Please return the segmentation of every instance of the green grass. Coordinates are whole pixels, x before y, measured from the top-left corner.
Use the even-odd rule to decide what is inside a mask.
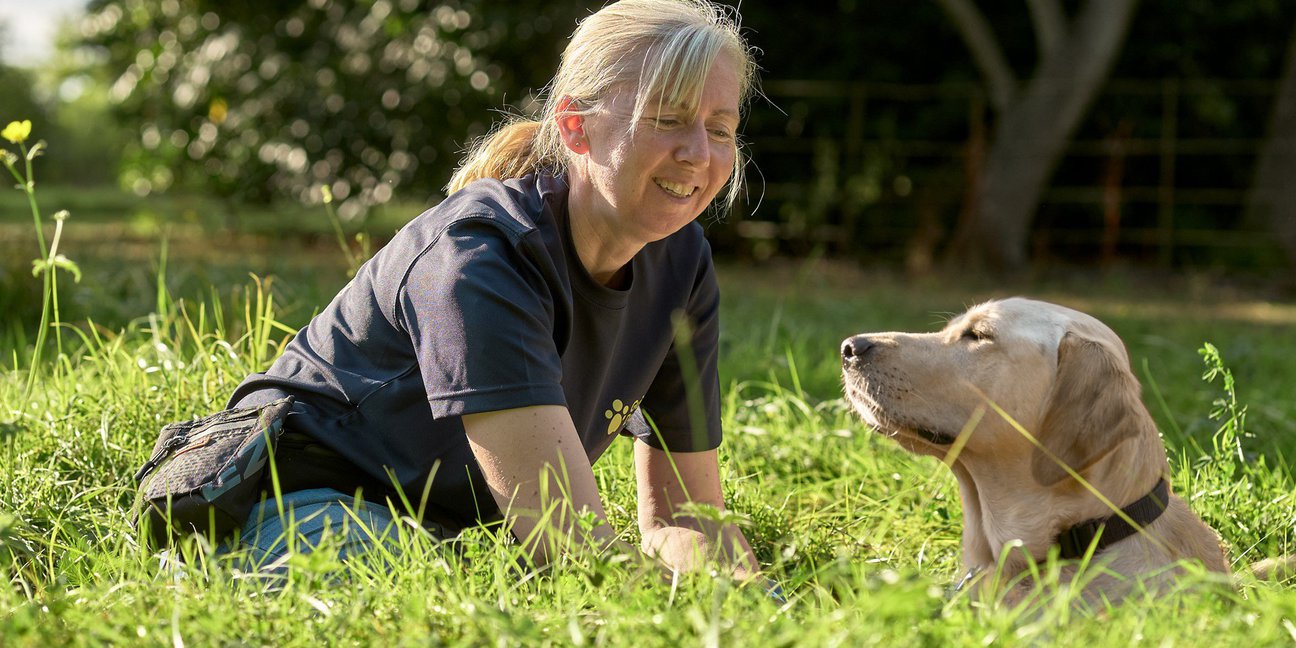
[[[913,280],[826,263],[723,269],[724,486],[729,506],[748,520],[747,533],[768,572],[783,582],[790,601],[782,606],[715,573],[688,575],[673,583],[645,576],[639,566],[580,555],[538,572],[517,568],[515,550],[483,530],[464,534],[464,561],[410,532],[388,571],[341,570],[326,552],[298,559],[289,580],[277,589],[192,545],[189,563],[168,566],[136,542],[130,522],[133,476],[162,424],[219,408],[242,376],[272,361],[292,328],[302,325],[345,281],[345,263],[320,210],[319,237],[256,238],[232,234],[194,241],[174,229],[163,265],[158,230],[139,234],[119,250],[102,239],[129,226],[105,217],[99,236],[79,235],[75,210],[64,249],[86,272],[80,284],[62,285],[65,356],[45,362],[34,396],[20,403],[27,374],[24,325],[11,323],[0,342],[5,364],[0,381],[0,569],[10,586],[0,589],[0,642],[6,646],[95,645],[598,645],[671,646],[1290,645],[1296,638],[1296,588],[1241,577],[1235,589],[1198,575],[1173,595],[1141,598],[1097,615],[1075,613],[1065,593],[1026,611],[979,605],[945,591],[959,576],[960,510],[956,483],[937,461],[907,455],[854,420],[841,399],[837,344],[851,333],[880,330],[934,330],[949,315],[989,296],[1022,293],[1083,307],[1123,335],[1169,447],[1175,487],[1230,543],[1236,570],[1263,556],[1295,552],[1296,505],[1291,462],[1296,455],[1296,305],[1270,303],[1205,282],[1142,283],[1137,277],[999,287],[945,278]],[[594,467],[611,519],[634,542],[634,475],[628,443],[619,443]],[[1228,396],[1220,380],[1207,383],[1198,350],[1207,340],[1219,348],[1246,411],[1245,428],[1220,431],[1241,416],[1211,418],[1215,401]],[[31,319],[31,301],[8,296],[12,321]],[[275,277],[254,283],[247,272]]]

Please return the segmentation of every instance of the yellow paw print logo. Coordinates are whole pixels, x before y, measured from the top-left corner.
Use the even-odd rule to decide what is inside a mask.
[[[639,407],[639,400],[631,404],[626,404],[619,399],[614,399],[611,409],[605,410],[604,417],[609,421],[607,432],[610,435],[618,432],[630,416]]]

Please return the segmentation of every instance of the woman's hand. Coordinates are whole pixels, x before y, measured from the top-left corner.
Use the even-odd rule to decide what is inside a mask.
[[[628,554],[642,554],[618,538],[608,523],[593,472],[567,410],[560,406],[537,406],[463,416],[469,443],[498,507],[512,524],[512,531],[539,564],[556,557],[550,553],[571,538],[581,545],[599,551],[613,550]],[[760,578],[759,566],[744,535],[737,526],[698,512],[699,505],[724,511],[716,451],[670,454],[636,441],[635,450],[641,549],[669,570],[688,571],[700,567],[698,559],[719,560],[731,568],[735,577],[746,582]],[[579,522],[582,517],[591,515],[593,524]]]
[[[731,568],[735,577],[741,580],[750,580],[759,577],[759,565],[743,533],[735,524],[722,522],[723,516],[696,515],[698,505],[714,507],[719,514],[725,510],[719,476],[718,455],[716,450],[687,453],[667,453],[639,441],[634,444],[638,487],[638,514],[644,552],[681,571],[688,571],[699,567],[698,559],[717,559]]]

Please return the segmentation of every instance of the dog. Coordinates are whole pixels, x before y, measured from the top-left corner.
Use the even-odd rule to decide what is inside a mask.
[[[866,423],[910,452],[942,458],[957,478],[964,517],[962,551],[975,597],[1001,595],[1006,602],[1021,602],[1039,592],[1031,577],[1030,562],[1043,563],[1053,546],[1064,559],[1086,558],[1096,567],[1081,574],[1081,559],[1063,562],[1061,580],[1079,588],[1083,602],[1114,602],[1128,595],[1139,580],[1152,589],[1173,582],[1184,560],[1197,562],[1207,570],[1228,576],[1231,568],[1220,536],[1198,517],[1170,487],[1167,457],[1153,420],[1140,399],[1140,385],[1131,370],[1127,352],[1118,335],[1094,317],[1062,306],[1019,297],[982,303],[952,320],[939,332],[862,334],[845,339],[841,346],[845,398]]]

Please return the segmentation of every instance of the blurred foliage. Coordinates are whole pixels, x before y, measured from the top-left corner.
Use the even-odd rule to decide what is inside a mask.
[[[61,44],[60,79],[76,81],[81,113],[73,116],[41,99],[55,121],[119,155],[121,183],[139,195],[182,187],[240,200],[270,201],[278,197],[318,204],[320,184],[328,184],[348,220],[397,195],[409,204],[434,202],[465,146],[499,119],[501,110],[525,110],[553,73],[566,38],[579,18],[603,5],[603,0],[90,0],[87,15]],[[939,3],[884,0],[824,0],[790,18],[786,4],[721,1],[738,6],[766,81],[807,80],[837,85],[816,94],[771,94],[755,102],[744,130],[751,158],[749,199],[712,233],[720,250],[739,240],[732,223],[746,220],[778,223],[784,252],[805,253],[814,247],[809,232],[834,228],[877,261],[898,261],[918,235],[947,242],[966,195],[965,152],[975,121],[993,137],[993,114],[970,105],[981,76]],[[1249,184],[1254,156],[1236,143],[1263,140],[1273,97],[1266,81],[1276,79],[1296,15],[1296,3],[1284,0],[1219,3],[1208,0],[1142,0],[1112,76],[1147,86],[1102,94],[1075,137],[1092,145],[1125,131],[1136,140],[1155,140],[1166,126],[1158,80],[1191,80],[1194,89],[1181,94],[1174,124],[1179,137],[1235,141],[1237,155],[1183,155],[1175,160],[1178,186],[1242,191]],[[1037,42],[1027,2],[978,3],[1020,80],[1035,72]],[[1102,227],[1101,204],[1044,204],[1035,225],[1042,231],[1093,231]],[[1056,187],[1101,187],[1109,159],[1093,152],[1067,157],[1053,178]],[[1174,207],[1183,227],[1242,229],[1238,204],[1180,204]],[[1156,154],[1130,155],[1123,174],[1127,187],[1155,187],[1161,170]],[[1155,204],[1127,203],[1122,226],[1153,228],[1159,217]],[[119,146],[106,122],[93,120],[94,106],[110,105],[115,121],[128,135]],[[1097,244],[1082,241],[1079,248],[1048,243],[1066,257],[1092,255]],[[27,91],[15,80],[0,90],[0,107]],[[861,81],[868,86],[857,105],[840,89]],[[55,163],[52,168],[118,168],[112,161],[88,165]],[[1062,7],[1073,13],[1079,2],[1062,0]],[[1255,87],[1239,89],[1237,80],[1254,80]]]
[[[58,84],[61,76],[55,64],[37,69],[8,66],[0,57],[0,125],[17,120],[31,120],[36,137],[49,143],[36,175],[40,183],[90,185],[112,182],[117,178],[121,135],[120,129],[107,111],[106,92],[102,85],[87,83],[88,77],[68,81],[66,87]],[[0,55],[12,56],[10,41],[13,33],[0,21]]]
[[[0,62],[0,124],[18,120],[30,120],[33,124],[33,132],[50,144],[37,171],[37,182],[88,185],[112,182],[117,178],[121,131],[106,111],[105,93],[101,89],[83,88],[73,100],[60,100],[56,97],[42,96],[37,71],[6,66]]]
[[[92,0],[77,42],[97,52],[95,66],[112,71],[109,95],[119,119],[139,135],[124,151],[122,182],[140,194],[178,186],[198,188],[241,199],[264,201],[283,194],[305,202],[320,202],[319,185],[329,183],[343,218],[353,218],[368,208],[389,201],[398,187],[431,193],[442,185],[468,140],[485,132],[507,100],[524,104],[530,99],[509,90],[542,86],[557,58],[559,43],[571,30],[579,10],[574,5],[535,1],[455,0],[437,3],[418,0],[232,0]]]
[[[52,120],[47,108],[32,95],[33,84],[32,75],[29,71],[0,64],[0,122],[6,123],[20,118],[32,120],[38,133],[45,129],[41,126],[47,126]]]

